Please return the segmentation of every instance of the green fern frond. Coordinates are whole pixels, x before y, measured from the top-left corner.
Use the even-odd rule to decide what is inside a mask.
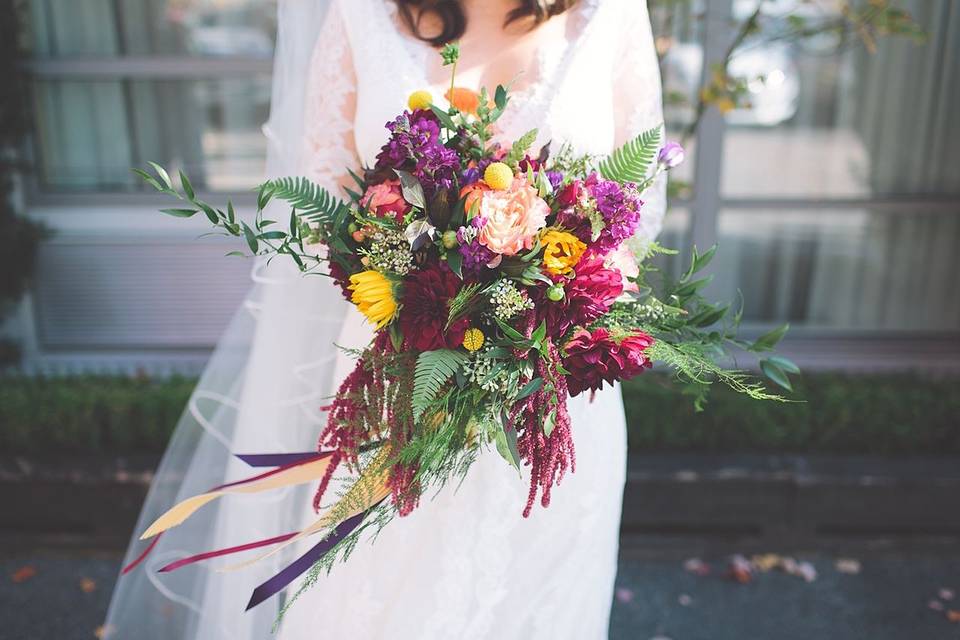
[[[662,142],[663,131],[661,125],[644,132],[615,151],[609,156],[600,161],[599,168],[601,175],[607,179],[622,183],[628,182],[641,183],[647,178],[649,167],[656,157]]]
[[[446,349],[424,352],[419,355],[415,368],[412,404],[415,419],[419,419],[431,402],[437,398],[443,386],[467,360],[466,354]]]
[[[332,221],[338,212],[346,206],[343,202],[318,185],[303,177],[286,177],[269,181],[263,185],[262,189],[269,190],[271,197],[286,201],[298,211],[300,216],[308,222],[319,223],[326,223]]]

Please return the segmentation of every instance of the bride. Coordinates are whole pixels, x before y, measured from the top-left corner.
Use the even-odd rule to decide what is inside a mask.
[[[578,467],[556,491],[551,506],[522,519],[528,485],[494,451],[482,454],[460,487],[449,486],[407,517],[393,520],[372,544],[362,541],[347,561],[306,589],[273,630],[282,603],[274,599],[243,613],[251,591],[306,550],[295,548],[235,573],[217,572],[224,562],[200,563],[173,573],[157,573],[164,564],[199,551],[227,547],[296,530],[313,518],[310,487],[224,499],[208,506],[158,542],[142,566],[119,579],[104,629],[107,638],[261,639],[297,640],[315,637],[371,639],[498,638],[591,639],[606,638],[617,564],[618,534],[626,454],[625,421],[618,387],[597,394],[591,403],[586,394],[570,400]],[[644,0],[280,0],[272,114],[264,130],[269,142],[268,175],[305,175],[332,190],[345,183],[346,169],[370,165],[387,136],[384,124],[404,108],[410,92],[426,89],[439,101],[450,81],[436,48],[456,39],[462,47],[456,85],[472,88],[510,85],[512,101],[498,124],[500,140],[507,143],[538,127],[539,145],[567,143],[580,153],[603,154],[662,121],[659,70]],[[279,261],[253,267],[254,289],[224,335],[188,405],[155,478],[137,526],[138,533],[177,500],[252,473],[233,454],[311,450],[326,416],[320,408],[348,370],[335,345],[361,347],[372,334],[325,278],[304,277]],[[638,250],[658,232],[664,209],[663,184],[657,184],[644,207]],[[146,545],[135,538],[125,562],[141,556]]]

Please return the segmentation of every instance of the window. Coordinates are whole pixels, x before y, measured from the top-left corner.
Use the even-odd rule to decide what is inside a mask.
[[[903,3],[929,35],[922,46],[905,39],[881,39],[875,54],[824,35],[803,43],[745,44],[734,56],[730,72],[748,79],[752,109],[733,110],[723,116],[713,109],[704,117],[693,145],[689,197],[677,201],[690,216],[690,239],[701,248],[720,243],[710,294],[718,299],[734,299],[741,290],[746,301],[744,320],[758,329],[789,320],[797,330],[794,335],[877,337],[891,333],[913,336],[956,336],[960,328],[957,243],[960,238],[960,149],[955,142],[960,136],[960,13],[952,0],[912,0]],[[721,59],[732,37],[730,17],[741,21],[757,7],[756,1],[722,0],[708,2],[690,1],[651,3],[664,52],[663,66],[669,119],[675,132],[690,122],[695,89],[704,81],[703,61]],[[762,4],[766,14],[788,11],[840,11],[839,3],[799,3],[788,0],[768,0]]]
[[[37,189],[40,193],[129,192],[145,188],[128,169],[153,160],[188,172],[200,188],[221,191],[242,190],[255,185],[262,176],[265,144],[259,128],[268,116],[270,93],[270,68],[275,36],[275,2],[260,0],[90,0],[66,3],[59,0],[31,0],[28,6],[33,61],[36,132],[34,147]]]

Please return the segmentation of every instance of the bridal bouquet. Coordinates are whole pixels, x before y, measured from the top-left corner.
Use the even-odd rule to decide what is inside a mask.
[[[272,467],[266,473],[217,488],[175,506],[148,529],[143,538],[157,537],[218,496],[316,482],[317,521],[303,531],[186,558],[162,569],[171,570],[203,559],[268,546],[276,550],[313,534],[321,539],[314,548],[255,592],[248,606],[255,606],[312,567],[312,578],[349,553],[362,530],[413,512],[426,491],[463,477],[482,450],[494,447],[510,466],[529,469],[529,493],[521,515],[528,516],[537,501],[548,507],[553,487],[575,467],[575,446],[567,404],[570,397],[597,392],[606,384],[633,378],[660,361],[697,389],[698,403],[708,385],[718,380],[757,399],[780,399],[746,374],[717,364],[729,343],[757,351],[771,350],[783,333],[782,328],[749,344],[736,339],[737,315],[720,330],[729,308],[707,304],[698,292],[709,280],[696,277],[714,254],[693,252],[692,266],[679,281],[654,290],[649,281],[655,270],[640,258],[666,251],[654,244],[636,256],[632,240],[644,215],[643,194],[656,177],[683,161],[683,149],[675,143],[662,144],[661,127],[645,132],[606,158],[579,157],[568,148],[531,150],[538,131],[531,131],[506,148],[492,141],[493,126],[509,104],[508,89],[476,93],[451,86],[448,108],[438,107],[426,91],[411,95],[408,110],[386,125],[390,135],[374,166],[353,178],[356,184],[344,202],[302,177],[272,180],[259,187],[256,218],[251,225],[238,218],[232,205],[220,210],[198,199],[185,175],[178,190],[161,167],[139,174],[157,189],[188,204],[164,212],[185,218],[202,212],[218,230],[244,239],[252,255],[288,256],[306,273],[326,273],[376,329],[374,341],[356,355],[356,364],[326,409],[329,415],[315,452],[240,456],[253,466]],[[768,376],[785,384],[794,365],[776,356],[763,362]],[[288,225],[265,219],[263,210],[275,199],[292,205]],[[322,508],[337,470],[350,474],[351,481],[332,503]],[[444,49],[445,63],[456,65],[456,47]]]

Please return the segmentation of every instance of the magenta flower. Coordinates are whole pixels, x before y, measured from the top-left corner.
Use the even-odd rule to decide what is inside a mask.
[[[552,301],[547,298],[547,287],[539,287],[534,295],[538,317],[537,322],[546,321],[549,335],[556,338],[562,337],[573,326],[588,324],[606,313],[623,291],[623,281],[619,271],[605,267],[602,258],[591,256],[582,259],[574,268],[574,279],[568,280],[561,276],[554,277],[554,281],[564,283],[564,298],[559,301]]]
[[[635,332],[622,337],[614,337],[607,329],[599,328],[592,331],[578,329],[564,347],[563,367],[570,372],[566,379],[571,398],[587,390],[596,391],[600,390],[605,382],[612,384],[618,381],[627,380],[638,375],[652,366],[644,351],[654,343],[653,337],[641,332]]]

